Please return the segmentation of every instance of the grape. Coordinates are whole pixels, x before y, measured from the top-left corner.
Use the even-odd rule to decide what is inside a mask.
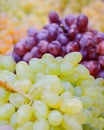
[[[37,122],[34,123],[33,130],[49,130],[49,123],[47,122],[48,121],[42,118],[39,119],[35,121]]]
[[[97,45],[97,53],[102,54],[100,55],[104,55],[104,41],[103,41]]]
[[[36,39],[39,43],[40,40],[47,40],[48,34],[48,33],[45,29],[41,31],[36,35]]]
[[[49,110],[46,104],[40,100],[37,100],[36,102],[35,100],[32,106],[33,110],[33,114],[38,118],[43,118],[47,119],[49,111]]]
[[[22,56],[19,55],[13,52],[13,54],[12,55],[16,63],[17,62],[18,62],[22,60]]]
[[[48,120],[51,125],[56,126],[60,125],[62,121],[62,115],[59,111],[55,110],[54,110],[50,112],[48,116]]]
[[[42,54],[40,52],[38,47],[33,47],[31,51],[32,57],[32,58],[36,57],[34,58],[41,58]]]
[[[98,57],[99,62],[103,68],[104,66],[104,56],[102,55]]]
[[[36,36],[38,32],[35,28],[31,27],[27,30],[27,33],[30,38],[31,37],[35,37]]]
[[[68,26],[69,26],[74,23],[76,22],[76,17],[73,15],[68,15],[67,17],[66,15],[65,21]]]
[[[1,103],[5,103],[9,101],[8,100],[10,95],[10,93],[2,88],[0,88],[0,101]]]
[[[2,125],[1,127],[0,125],[0,130],[13,130],[13,128],[9,125]]]
[[[33,54],[30,52],[29,52],[25,53],[25,55],[23,57],[23,61],[27,62],[28,63],[29,62],[32,57],[33,59]]]
[[[49,14],[49,19],[51,23],[59,23],[59,17],[57,13],[53,11],[52,10]]]
[[[17,123],[21,125],[25,123],[31,119],[32,118],[33,110],[32,112],[32,107],[26,104],[25,104],[21,106],[18,110],[16,114],[16,119]]]

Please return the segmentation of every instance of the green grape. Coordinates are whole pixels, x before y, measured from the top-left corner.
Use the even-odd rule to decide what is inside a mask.
[[[36,100],[36,102],[35,100],[32,106],[33,110],[33,114],[34,114],[36,118],[45,118],[45,120],[48,116],[49,110],[46,104],[40,100]]]
[[[60,65],[60,73],[67,76],[68,75],[69,75],[73,74],[74,70],[73,64],[72,64],[68,62],[62,62]]]
[[[64,92],[60,95],[62,96],[60,96],[62,101],[66,100],[66,99],[70,100],[68,99],[72,98],[72,96],[71,92],[67,91]]]
[[[104,84],[104,79],[102,78],[96,78],[95,80],[95,84],[98,86],[102,86],[103,88]]]
[[[5,81],[10,85],[11,85],[15,82],[17,78],[15,74],[7,70],[1,70],[0,73],[0,79],[1,81]]]
[[[14,106],[18,108],[24,104],[28,102],[26,98],[23,96],[17,93],[12,93],[10,96],[9,101],[10,103],[14,105]]]
[[[15,111],[15,107],[11,104],[9,103],[7,103],[1,106],[0,107],[0,120],[8,120]]]
[[[65,130],[83,130],[81,125],[80,124],[77,120],[77,119],[69,115],[65,114],[64,116],[63,114],[63,118],[62,125]]]
[[[4,70],[8,70],[9,71],[14,72],[14,71],[16,64],[14,60],[11,56],[6,56],[0,55],[0,69]]]
[[[50,126],[50,130],[63,130],[63,128],[59,126]]]
[[[58,75],[58,77],[60,73],[60,69],[58,65],[59,64],[52,63],[48,65],[45,70],[46,74],[53,75]]]
[[[25,124],[21,125],[16,129],[18,130],[33,130],[33,127],[34,123],[30,121],[26,122]]]
[[[29,79],[30,81],[34,81],[34,77],[30,68],[26,62],[20,61],[22,62],[17,63],[16,67],[16,71],[17,77],[21,80],[25,79]]]
[[[25,104],[21,106],[17,111],[16,116],[16,120],[19,125],[21,125],[31,120],[33,112],[32,107],[27,104]]]
[[[46,103],[48,107],[53,108],[59,108],[61,103],[61,99],[59,95],[55,92],[48,91],[44,91],[42,95],[42,101]]]
[[[43,73],[37,73],[35,76],[35,82],[36,82],[42,79],[44,75]]]
[[[74,93],[74,89],[73,85],[69,82],[63,81],[62,79],[62,84],[63,86],[65,91],[70,91],[73,95]]]
[[[90,97],[86,96],[81,96],[80,99],[82,102],[83,106],[85,109],[91,107],[93,105],[93,101]]]
[[[41,118],[37,120],[36,120],[33,127],[33,130],[49,130],[49,124],[47,120]]]
[[[0,103],[4,103],[8,102],[10,94],[9,92],[2,88],[0,88]]]
[[[14,88],[20,89],[21,90],[26,93],[29,92],[29,91],[32,86],[32,85],[31,81],[27,79],[22,79],[24,80],[17,80],[14,84]]]
[[[41,62],[41,60],[37,58],[32,58],[29,62],[29,63],[30,68],[34,74],[39,73],[44,73],[45,67]]]
[[[48,118],[49,124],[53,126],[59,126],[61,124],[62,120],[62,116],[61,112],[60,112],[56,110],[53,110],[49,113]]]
[[[82,94],[82,89],[80,87],[76,86],[74,89],[74,95],[80,97]]]
[[[14,127],[12,128],[15,128],[15,130],[18,126],[18,124],[16,120],[16,112],[11,116],[10,121],[10,125]]]
[[[64,59],[65,61],[71,63],[75,65],[79,63],[82,59],[82,57],[81,53],[77,52],[72,52],[68,54],[64,57]]]
[[[80,112],[83,108],[81,101],[77,99],[73,98],[68,98],[70,99],[66,98],[68,99],[62,101],[61,106],[60,108],[63,113],[70,114],[74,114]]]
[[[59,56],[55,58],[55,62],[59,65],[64,61],[62,57]]]
[[[3,125],[9,124],[10,123],[6,120],[0,120],[0,126]]]
[[[93,117],[98,117],[100,114],[101,113],[97,107],[93,106],[91,106],[90,108],[91,114],[92,112]]]

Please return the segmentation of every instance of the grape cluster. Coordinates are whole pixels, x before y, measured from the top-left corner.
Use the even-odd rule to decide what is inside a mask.
[[[49,14],[49,19],[50,23],[44,26],[42,30],[40,31],[38,31],[34,28],[29,28],[27,32],[28,33],[28,37],[26,37],[20,40],[14,47],[13,56],[16,62],[23,60],[24,61],[29,62],[30,59],[34,57],[37,58],[41,58],[43,54],[47,53],[51,53],[55,57],[60,56],[64,57],[67,54],[71,52],[75,52],[77,51],[81,53],[83,57],[82,61],[80,62],[84,65],[89,69],[90,73],[91,74],[95,77],[103,77],[104,79],[104,33],[98,32],[92,29],[88,26],[88,18],[86,15],[82,14],[77,17],[73,16],[74,15],[69,15],[64,18],[62,18],[60,19],[57,13],[53,11],[52,10]]]
[[[21,61],[16,64],[13,59],[9,56],[1,56],[0,59],[0,100],[0,129],[17,130],[64,130],[93,130],[91,129],[98,130],[104,130],[104,78],[98,78],[94,79],[89,73],[86,67],[80,64],[79,64],[83,56],[78,52],[73,52],[68,54],[64,58],[60,57],[55,58],[50,54],[44,54],[41,59],[37,58],[32,58],[29,62],[29,64],[23,61]]]

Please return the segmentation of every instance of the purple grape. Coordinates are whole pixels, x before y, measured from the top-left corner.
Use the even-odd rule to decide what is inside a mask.
[[[58,23],[59,25],[60,22],[58,14],[54,11],[51,11],[48,16],[49,16],[49,19],[50,23]]]
[[[33,47],[31,51],[32,56],[36,58],[41,58],[42,55],[39,50],[38,47]]]
[[[28,63],[29,62],[32,57],[33,59],[33,54],[30,52],[29,52],[25,53],[25,55],[23,57],[23,61],[27,62]]]
[[[61,44],[62,45],[66,45],[68,43],[69,39],[68,40],[67,35],[66,37],[64,33],[62,33],[58,35],[57,39]]]
[[[35,37],[37,35],[38,31],[33,27],[32,27],[30,28],[29,28],[27,32],[28,36],[33,37]]]
[[[96,50],[92,48],[93,49],[88,50],[88,51],[87,55],[88,53],[87,58],[89,60],[93,60],[97,59],[97,55]]]
[[[88,17],[86,15],[82,14],[80,15],[79,15],[76,22],[77,22],[77,25],[79,29],[82,29],[87,27],[88,23]]]
[[[55,56],[59,56],[61,52],[62,49],[61,44],[61,43],[57,41],[53,41],[49,44],[48,49],[49,53],[53,54]]]
[[[104,70],[104,55],[100,55],[98,58],[99,63],[100,63]]]
[[[65,22],[68,26],[69,26],[74,23],[76,23],[76,17],[73,15],[68,15],[67,17],[66,15]]]
[[[61,56],[64,57],[66,54],[66,47],[64,46],[62,46]]]
[[[42,40],[37,44],[39,45],[37,45],[40,52],[43,53],[47,53],[48,51],[48,44],[50,43],[46,42],[48,41]]]
[[[79,46],[77,42],[73,41],[69,42],[66,46],[66,53],[77,51],[79,51]]]
[[[82,55],[83,60],[85,60],[86,59],[88,54],[87,50],[81,49],[80,48],[80,52]]]
[[[14,48],[14,52],[19,55],[22,56],[28,51],[25,47],[25,43],[23,42],[17,42],[19,43],[15,44]]]
[[[32,47],[36,46],[37,42],[36,41],[33,37],[28,37],[26,40],[24,45],[27,50],[31,50]]]
[[[39,43],[40,40],[47,40],[48,36],[48,34],[47,30],[43,29],[43,30],[39,32],[36,36],[36,39]]]
[[[79,42],[83,35],[80,33],[78,33],[75,37],[75,41],[78,42]]]
[[[97,77],[100,77],[104,78],[104,70],[102,70],[98,73]]]
[[[95,45],[93,40],[92,40],[87,37],[84,36],[80,39],[79,44],[81,48],[89,50],[90,49],[93,47],[95,46],[93,45]]]
[[[100,33],[98,33],[98,34],[94,36],[94,40],[96,44],[97,44],[103,41],[104,39],[103,35]]]
[[[13,51],[12,55],[16,63],[17,62],[18,62],[22,60],[22,57],[14,52]]]
[[[98,54],[103,55],[104,55],[104,41],[100,42],[96,47],[96,50]]]
[[[64,33],[64,31],[60,26],[58,29],[58,34],[63,33]]]
[[[60,26],[64,31],[65,32],[67,33],[69,29],[69,26],[66,25],[65,20],[66,19],[61,19],[61,23]]]

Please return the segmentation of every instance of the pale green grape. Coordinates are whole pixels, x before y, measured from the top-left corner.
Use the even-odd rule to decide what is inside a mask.
[[[45,77],[44,75],[42,79],[39,80],[41,81],[39,81],[35,84],[34,85],[35,89],[36,87],[39,88],[40,88],[44,90],[49,90],[54,92],[58,92],[56,93],[61,94],[62,93],[64,88],[63,87],[61,84],[61,83],[60,79],[56,76],[52,75],[46,75]]]
[[[18,110],[17,109],[16,120],[19,125],[21,125],[27,122],[28,121],[30,121],[32,117],[33,112],[32,107],[27,104],[22,105]]]
[[[103,88],[104,84],[104,79],[102,78],[96,78],[95,80],[95,84],[98,86],[102,86]]]
[[[67,76],[68,75],[69,75],[73,74],[74,70],[74,68],[73,64],[72,64],[68,62],[62,62],[60,65],[60,73]]]
[[[10,123],[6,120],[0,120],[0,126],[3,125],[9,124]]]
[[[17,62],[16,69],[16,74],[18,78],[22,80],[25,79],[29,79],[30,81],[34,81],[34,77],[30,68],[26,62],[22,61],[18,63]]]
[[[64,60],[71,63],[76,65],[77,64],[82,60],[82,56],[81,53],[77,52],[72,52],[68,54],[64,57]]]
[[[83,97],[80,97],[81,102],[82,101],[83,106],[85,109],[91,107],[93,105],[93,101],[90,97],[86,96],[82,96]]]
[[[49,128],[49,124],[47,120],[41,118],[37,120],[36,120],[33,127],[33,130],[51,130]]]
[[[61,111],[67,114],[74,114],[80,112],[83,108],[83,106],[80,100],[73,98],[68,98],[70,99],[63,100],[61,104],[61,108],[60,106]]]
[[[29,121],[24,124],[18,127],[17,130],[33,130],[33,127],[34,123],[30,121]]]
[[[11,104],[12,104],[16,107],[18,108],[24,104],[27,103],[27,99],[23,96],[18,93],[12,93],[10,96],[9,100]]]
[[[74,91],[74,95],[77,96],[79,96],[79,98],[82,94],[82,89],[81,88],[77,86],[78,87],[75,87]]]
[[[60,112],[56,110],[52,110],[52,112],[51,110],[48,116],[48,120],[50,125],[57,126],[61,124],[62,120],[62,116],[61,112]]]
[[[0,73],[0,80],[2,81],[6,81],[7,83],[8,84],[12,86],[13,83],[17,80],[17,76],[13,73],[7,70],[1,70]]]
[[[37,117],[35,118],[47,118],[48,116],[49,110],[46,104],[40,100],[36,100],[36,102],[35,100],[32,106],[33,110],[33,114]]]
[[[61,57],[56,57],[55,60],[55,62],[59,65],[65,60]]]
[[[32,86],[32,85],[31,81],[27,79],[22,79],[24,80],[17,80],[14,84],[14,88],[20,89],[21,90],[26,93],[29,92],[29,91]]]
[[[43,73],[37,73],[35,76],[35,82],[36,82],[42,79],[44,75]]]
[[[55,75],[59,75],[60,73],[60,69],[58,65],[59,64],[52,63],[48,65],[45,70],[46,74]]]
[[[62,84],[64,88],[65,91],[70,91],[73,95],[74,93],[74,89],[73,85],[69,82],[65,81],[62,80]]]
[[[0,107],[0,120],[8,120],[15,111],[15,109],[14,105],[10,104],[11,103],[7,103],[1,106]]]
[[[55,62],[55,61],[54,57],[50,54],[47,53],[43,55],[42,58],[42,63],[46,66],[50,64]]]
[[[50,130],[63,130],[63,128],[59,126],[50,126]]]
[[[42,101],[44,102],[49,106],[47,107],[54,108],[59,108],[61,103],[61,99],[59,95],[55,92],[48,91],[44,91],[42,95]]]
[[[4,103],[8,102],[10,94],[9,92],[2,88],[0,88],[0,103]]]
[[[16,112],[11,116],[10,121],[10,125],[14,127],[12,128],[15,128],[15,130],[18,126],[18,124],[16,120]]]
[[[90,109],[91,112],[94,117],[98,117],[100,115],[101,111],[99,111],[99,109],[97,107],[93,106],[91,106]]]
[[[14,71],[16,64],[14,60],[11,56],[6,56],[0,55],[0,69],[5,70],[6,70],[14,72]]]
[[[65,114],[64,116],[63,114],[63,120],[62,125],[65,130],[83,130],[81,125],[77,120],[77,119],[69,115]]]
[[[39,73],[44,73],[45,67],[41,62],[41,60],[37,58],[32,58],[29,62],[29,63],[30,68],[34,74]]]
[[[61,96],[60,96],[62,101],[66,100],[66,99],[70,100],[68,99],[72,98],[72,93],[68,91],[66,91],[62,93]]]

